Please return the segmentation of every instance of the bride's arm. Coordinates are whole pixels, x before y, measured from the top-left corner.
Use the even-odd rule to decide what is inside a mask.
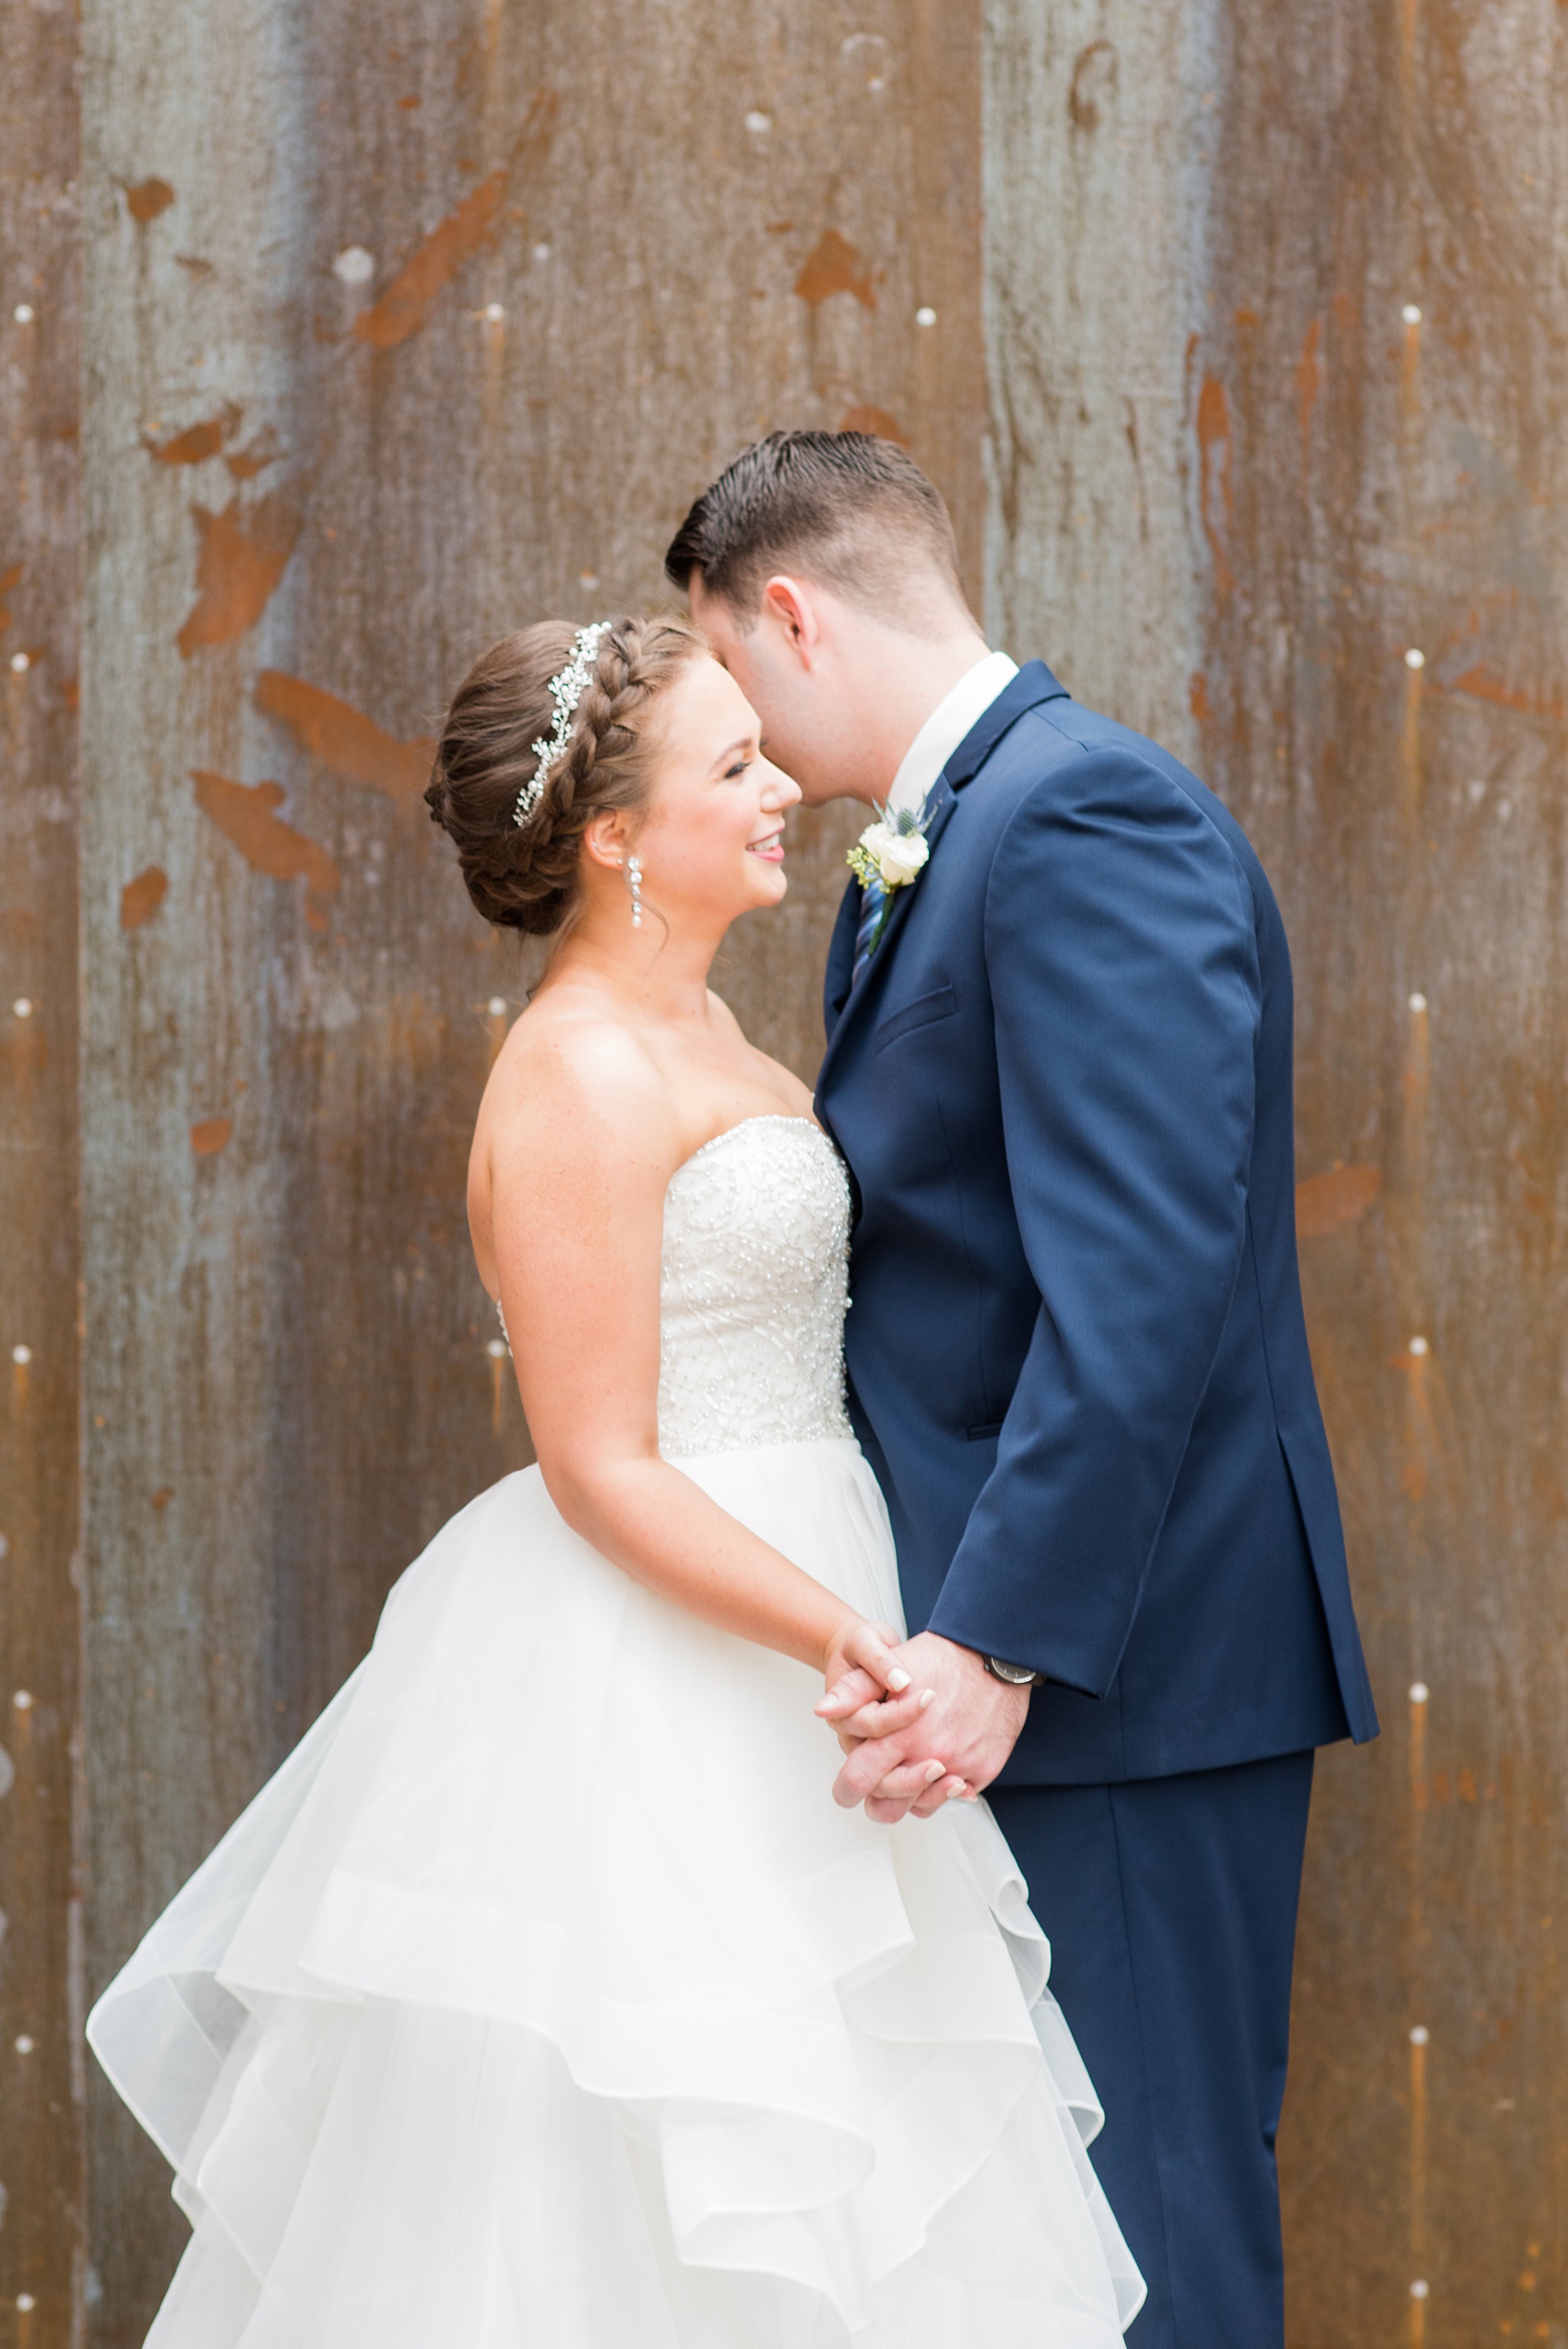
[[[673,1603],[718,1626],[823,1670],[831,1681],[856,1662],[895,1691],[909,1685],[881,1636],[833,1594],[736,1521],[659,1453],[659,1287],[664,1192],[683,1148],[668,1087],[630,1038],[578,1032],[535,1045],[494,1113],[488,1141],[493,1232],[502,1296],[525,1411],[544,1481],[564,1519],[601,1554]]]

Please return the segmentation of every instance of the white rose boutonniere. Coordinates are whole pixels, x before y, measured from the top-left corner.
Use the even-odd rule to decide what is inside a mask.
[[[863,831],[846,860],[864,889],[881,891],[886,898],[869,951],[874,952],[891,908],[893,893],[915,882],[929,860],[930,848],[919,816],[906,809],[890,815],[885,810]]]

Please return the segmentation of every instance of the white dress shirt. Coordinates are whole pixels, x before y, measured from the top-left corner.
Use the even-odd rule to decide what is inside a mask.
[[[1017,666],[1005,652],[993,651],[982,656],[956,682],[923,723],[899,765],[888,799],[890,814],[907,809],[918,814],[945,765],[988,708],[1018,672]]]

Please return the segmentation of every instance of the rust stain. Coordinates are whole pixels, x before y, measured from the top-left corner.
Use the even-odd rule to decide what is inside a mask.
[[[1206,675],[1201,670],[1192,672],[1189,683],[1189,706],[1191,714],[1196,722],[1203,726],[1210,723],[1214,715],[1208,694]]]
[[[1448,689],[1524,715],[1568,724],[1568,703],[1527,694],[1510,687],[1504,679],[1484,663],[1472,667],[1455,679]]]
[[[220,453],[225,440],[236,430],[244,411],[236,405],[229,404],[218,416],[197,422],[160,443],[145,434],[143,445],[159,462],[175,466],[196,465]]]
[[[1315,1238],[1357,1223],[1378,1196],[1383,1185],[1382,1169],[1367,1163],[1341,1167],[1304,1180],[1297,1185],[1296,1203],[1298,1235],[1302,1238]]]
[[[149,222],[172,206],[175,199],[175,190],[168,182],[159,177],[154,176],[125,188],[125,193],[127,208],[133,219],[142,224]]]
[[[154,863],[125,884],[121,894],[120,926],[124,931],[130,931],[141,926],[159,910],[167,894],[169,885],[167,875],[161,868]]]
[[[258,501],[247,513],[235,503],[215,514],[198,505],[191,508],[199,534],[196,602],[177,635],[178,647],[185,658],[199,648],[231,641],[244,634],[257,621],[283,575],[298,537],[303,517],[276,492]]]
[[[0,574],[0,633],[12,625],[12,616],[7,607],[8,598],[19,585],[24,575],[25,565],[18,562]]]
[[[504,166],[490,174],[429,233],[378,301],[358,315],[351,330],[356,338],[380,350],[398,347],[423,325],[434,302],[453,276],[490,235],[505,194],[509,173]]]
[[[210,1156],[221,1151],[232,1138],[232,1120],[221,1117],[197,1121],[191,1126],[189,1137],[192,1153],[199,1157]],[[153,1504],[156,1508],[161,1505],[155,1496]]]
[[[801,268],[793,291],[814,308],[840,291],[849,293],[868,310],[874,310],[876,303],[869,267],[858,249],[835,228],[826,230]]]
[[[197,805],[258,872],[287,882],[303,877],[306,883],[305,917],[312,929],[324,930],[327,927],[329,902],[340,885],[340,873],[329,853],[317,842],[298,832],[274,813],[287,796],[281,784],[267,780],[250,788],[210,771],[192,770]]]
[[[862,403],[851,406],[840,420],[837,429],[840,433],[853,433],[885,438],[907,448],[911,445],[909,438],[888,412],[875,406]]]
[[[1424,1006],[1411,1010],[1409,1042],[1401,1078],[1402,1092],[1406,1108],[1413,1120],[1424,1119],[1430,1090],[1430,1012]]]
[[[424,790],[436,744],[427,737],[406,741],[389,733],[344,699],[304,681],[273,670],[263,670],[254,690],[257,708],[282,723],[309,754],[348,782],[381,790],[396,801],[407,801]]]
[[[1232,517],[1231,465],[1231,413],[1228,396],[1221,381],[1206,374],[1202,381],[1197,406],[1196,427],[1200,456],[1200,504],[1202,524],[1215,565],[1217,591],[1222,603],[1234,581],[1225,547]]]
[[[154,1511],[160,1513],[166,1509],[172,1497],[172,1487],[163,1486],[156,1489],[149,1497],[149,1504]]]
[[[269,425],[244,449],[230,452],[225,455],[224,462],[232,478],[241,481],[253,479],[278,460],[283,453],[274,430]]]
[[[1420,371],[1421,326],[1419,319],[1404,322],[1401,358],[1401,405],[1403,417],[1408,423],[1416,418],[1420,405]]]
[[[1442,1457],[1428,1387],[1430,1354],[1414,1354],[1408,1348],[1389,1358],[1389,1366],[1402,1373],[1407,1381],[1408,1409],[1404,1437],[1404,1456],[1399,1479],[1401,1491],[1409,1501],[1420,1504],[1427,1496],[1431,1464]],[[1425,1799],[1424,1765],[1420,1777],[1422,1807]]]
[[[1424,670],[1406,666],[1400,740],[1400,761],[1407,813],[1412,815],[1419,810],[1422,794],[1420,716],[1424,687]]]
[[[1068,110],[1074,128],[1090,132],[1099,127],[1101,118],[1099,96],[1113,93],[1118,86],[1119,54],[1111,40],[1101,37],[1091,42],[1077,54],[1069,89]]]
[[[394,349],[422,326],[437,296],[467,260],[492,237],[511,179],[523,161],[541,160],[552,136],[558,101],[553,91],[537,93],[508,162],[490,173],[428,234],[376,302],[357,316],[351,331],[355,338],[377,350]]]
[[[1324,364],[1322,354],[1322,321],[1314,315],[1308,326],[1295,376],[1301,451],[1301,477],[1304,485],[1310,471],[1312,421],[1315,406],[1323,386]]]

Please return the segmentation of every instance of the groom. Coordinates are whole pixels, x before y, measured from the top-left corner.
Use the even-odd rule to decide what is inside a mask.
[[[1052,1981],[1108,2114],[1094,2159],[1150,2292],[1129,2337],[1137,2349],[1280,2349],[1283,2278],[1274,2147],[1285,2075],[1293,1940],[1314,1748],[1376,1734],[1299,1294],[1293,1211],[1291,974],[1280,915],[1256,855],[1220,801],[1159,747],[1075,705],[1045,666],[989,651],[962,598],[950,521],[937,491],[896,445],[861,435],[787,433],[747,448],[691,508],[666,567],[761,718],[767,752],[814,804],[848,795],[924,836],[849,887],[831,946],[817,1109],[850,1165],[858,1194],[847,1349],[852,1417],[890,1507],[911,1638],[901,1658],[937,1698],[916,1725],[881,1737],[886,1710],[859,1714],[837,1794],[887,1821],[923,1808],[933,1759],[987,1792],[1053,1948]]]

